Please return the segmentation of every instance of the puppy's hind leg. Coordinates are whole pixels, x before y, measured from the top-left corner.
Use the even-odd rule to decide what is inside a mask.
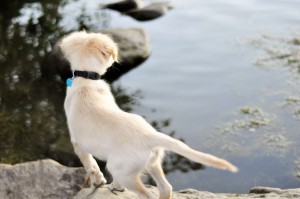
[[[135,162],[137,161],[129,162],[133,159],[129,160],[127,160],[126,164],[123,163],[125,162],[117,158],[110,161],[108,159],[107,164],[107,168],[112,175],[113,179],[113,182],[110,188],[112,187],[117,188],[122,188],[123,186],[130,190],[134,192],[138,195],[139,199],[155,199],[146,189],[140,178],[140,174],[143,169],[143,168],[139,163],[141,162]],[[113,187],[117,185],[119,187]]]
[[[74,150],[77,155],[81,161],[90,179],[91,186],[99,187],[107,183],[106,179],[104,177],[102,172],[101,172],[99,167],[96,161],[91,154],[88,153],[80,147],[77,143],[73,143]]]
[[[172,193],[172,187],[167,180],[163,172],[162,166],[161,166],[164,153],[163,149],[158,149],[157,148],[156,153],[152,159],[150,161],[147,168],[149,173],[152,177],[156,183],[157,186],[159,190],[159,199],[171,199]]]
[[[146,189],[146,188],[142,182],[140,178],[140,176],[132,176],[127,174],[127,176],[122,176],[119,180],[122,184],[130,190],[136,193],[137,194],[139,199],[155,199]]]

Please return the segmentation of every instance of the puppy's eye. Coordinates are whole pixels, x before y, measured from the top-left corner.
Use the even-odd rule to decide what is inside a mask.
[[[102,51],[100,51],[100,52],[102,56],[107,57],[107,54]]]

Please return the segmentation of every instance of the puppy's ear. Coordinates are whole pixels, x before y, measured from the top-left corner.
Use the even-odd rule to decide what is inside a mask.
[[[85,31],[81,31],[79,32],[75,32],[70,34],[66,36],[59,42],[59,46],[62,51],[64,55],[67,59],[70,59],[70,55],[80,47],[84,45],[84,42],[87,34]]]

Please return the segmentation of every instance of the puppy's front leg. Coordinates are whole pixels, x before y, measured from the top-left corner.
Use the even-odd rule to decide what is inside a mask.
[[[87,173],[89,178],[90,178],[90,182],[92,186],[99,187],[107,183],[106,179],[104,177],[102,172],[101,172],[99,167],[96,161],[91,154],[88,153],[80,147],[77,143],[73,143],[74,148],[75,152],[81,161]]]

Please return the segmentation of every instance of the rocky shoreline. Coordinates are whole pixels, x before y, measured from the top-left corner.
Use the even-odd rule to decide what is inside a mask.
[[[0,199],[16,199],[20,198],[25,199],[65,199],[69,198],[80,199],[132,199],[136,199],[136,196],[131,191],[120,192],[114,194],[108,190],[107,186],[96,189],[88,188],[84,188],[85,174],[86,174],[83,168],[78,168],[66,167],[51,159],[34,161],[22,163],[14,165],[0,164]],[[289,198],[300,198],[300,189],[284,189],[265,187],[255,187],[251,189],[249,194],[244,194],[214,193],[202,191],[198,191],[193,189],[185,189],[177,192],[173,192],[173,199],[228,199],[235,198],[239,199],[262,198],[280,198],[284,199]],[[156,187],[151,186],[147,186],[152,193],[157,196],[158,194]]]

